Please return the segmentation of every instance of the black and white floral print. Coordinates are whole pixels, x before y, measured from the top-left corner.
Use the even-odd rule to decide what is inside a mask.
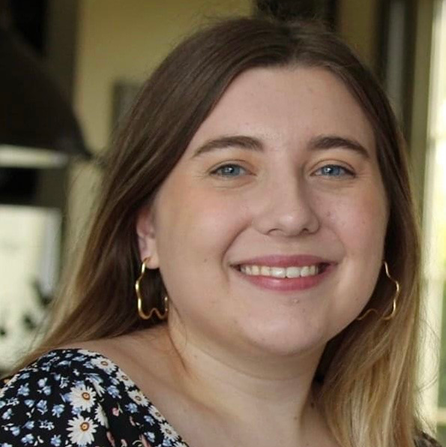
[[[97,353],[85,350],[71,349],[51,351],[7,381],[0,390],[0,447],[32,446],[69,447],[187,447],[187,445],[160,413],[124,372],[110,360]]]

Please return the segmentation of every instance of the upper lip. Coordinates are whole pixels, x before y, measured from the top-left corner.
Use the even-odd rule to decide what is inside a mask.
[[[333,261],[317,256],[305,254],[300,255],[273,255],[261,256],[248,259],[238,262],[234,265],[238,266],[243,265],[254,265],[274,267],[290,267],[294,266],[298,267],[315,265],[320,264],[330,264],[334,263]]]

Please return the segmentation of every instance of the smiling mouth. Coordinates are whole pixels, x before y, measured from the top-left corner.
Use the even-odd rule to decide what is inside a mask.
[[[327,263],[319,263],[317,264],[302,266],[281,267],[277,266],[253,265],[240,265],[236,268],[243,274],[249,276],[258,276],[278,278],[282,279],[287,278],[289,279],[300,278],[315,276],[325,271],[329,264]]]

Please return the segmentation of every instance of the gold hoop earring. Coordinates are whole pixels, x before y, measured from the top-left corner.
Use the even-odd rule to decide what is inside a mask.
[[[140,275],[135,282],[135,290],[137,298],[137,306],[138,314],[142,320],[149,320],[155,315],[159,320],[163,320],[167,319],[168,314],[169,310],[169,299],[167,295],[165,295],[164,300],[164,310],[162,313],[157,307],[153,307],[148,314],[144,312],[143,305],[143,299],[140,284],[143,278],[146,271],[146,263],[150,258],[145,258],[142,262]]]
[[[383,262],[385,272],[388,279],[394,283],[395,287],[395,293],[392,302],[392,309],[390,313],[386,316],[381,316],[381,321],[389,321],[393,319],[396,314],[397,308],[397,304],[400,293],[400,285],[398,281],[391,276],[388,265],[386,261]],[[361,321],[367,317],[370,313],[374,313],[378,315],[380,314],[376,309],[372,308],[364,312],[361,316],[357,317],[356,321]]]

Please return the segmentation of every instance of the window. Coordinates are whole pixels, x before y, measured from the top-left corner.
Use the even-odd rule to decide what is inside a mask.
[[[432,416],[437,424],[439,440],[446,446],[446,0],[437,0],[434,18],[433,34],[433,50],[430,105],[430,114],[428,134],[428,145],[426,173],[426,192],[424,206],[424,240],[425,244],[424,273],[428,303],[427,316],[432,328],[441,336],[440,371],[438,379],[438,387],[435,391],[436,396],[431,399],[431,407],[438,407]],[[436,379],[436,373],[428,371],[425,382]],[[426,386],[430,383],[421,383]]]

